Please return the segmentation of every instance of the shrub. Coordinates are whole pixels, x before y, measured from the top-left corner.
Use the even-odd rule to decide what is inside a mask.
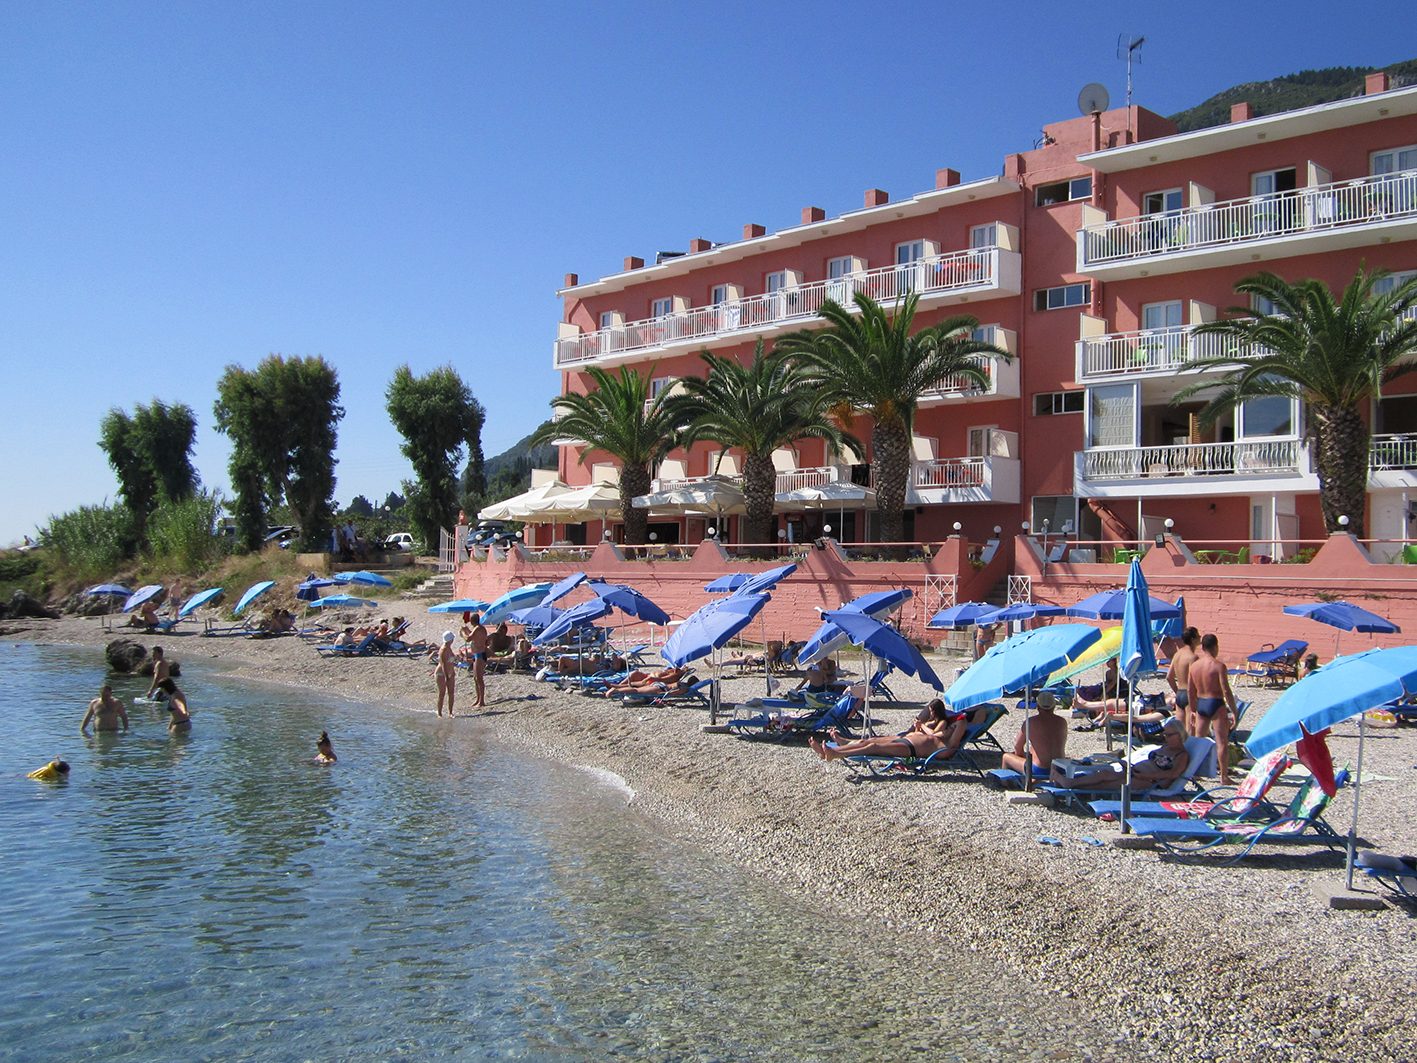
[[[224,537],[212,534],[222,503],[220,492],[202,491],[184,500],[163,502],[153,511],[148,524],[150,552],[154,559],[187,572],[198,571],[224,554],[228,547]]]
[[[48,526],[40,532],[40,544],[50,549],[59,563],[81,579],[105,577],[109,575],[134,553],[136,546],[136,527],[131,513],[125,506],[105,504],[96,506],[81,506],[77,510],[51,517]]]

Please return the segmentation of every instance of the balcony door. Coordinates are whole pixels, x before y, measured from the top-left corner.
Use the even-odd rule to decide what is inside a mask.
[[[916,240],[897,245],[895,259],[897,268],[896,272],[895,295],[899,297],[923,287],[923,267],[915,264],[922,262],[926,255],[925,240]]]
[[[1293,167],[1252,174],[1252,195],[1255,201],[1252,207],[1253,227],[1256,234],[1285,232],[1297,228],[1300,215],[1297,206],[1298,202],[1294,194],[1297,188],[1297,170]]]
[[[1089,387],[1085,430],[1088,449],[1137,447],[1137,388],[1135,383]]]

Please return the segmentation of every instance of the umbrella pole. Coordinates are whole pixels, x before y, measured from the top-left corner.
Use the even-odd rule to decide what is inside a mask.
[[[1025,792],[1032,792],[1033,786],[1032,753],[1029,723],[1029,704],[1032,700],[1031,693],[1031,681],[1025,686],[1025,694],[1024,709],[1025,715],[1023,727],[1025,749],[1024,760],[1024,788]]]
[[[873,722],[870,714],[871,692],[871,674],[869,662],[873,659],[863,644],[863,672],[866,678],[865,689],[863,727],[864,733],[869,736],[874,736]]]
[[[1355,791],[1353,811],[1347,841],[1346,868],[1346,889],[1351,891],[1353,887],[1353,878],[1356,843],[1356,831],[1358,822],[1364,746],[1366,711],[1360,714],[1359,750],[1355,782]]]
[[[765,692],[766,696],[771,696],[772,690],[769,660],[768,645],[766,634],[765,615],[760,611],[760,618],[762,627],[763,647],[763,654],[765,681]]]
[[[1133,749],[1133,706],[1135,702],[1135,678],[1129,685],[1127,708],[1127,734],[1125,752],[1124,782],[1121,798],[1121,833],[1129,835],[1130,829],[1128,822],[1131,806],[1130,798],[1131,776],[1131,765]],[[1107,725],[1110,734],[1110,720]]]

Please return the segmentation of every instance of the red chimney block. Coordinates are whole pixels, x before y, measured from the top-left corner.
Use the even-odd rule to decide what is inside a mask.
[[[713,245],[710,240],[699,238],[690,240],[689,250],[691,254],[707,251],[711,250]]]
[[[627,256],[624,260],[624,270],[629,271],[643,268],[644,262],[643,258],[632,256]]]
[[[764,226],[756,223],[751,223],[743,226],[743,239],[746,240],[764,236],[766,231]]]
[[[825,213],[823,209],[818,207],[807,207],[802,209],[801,216],[801,224],[808,224],[825,220]]]
[[[881,206],[889,203],[889,196],[887,192],[879,189],[870,189],[865,192],[864,201],[864,206],[868,208]]]
[[[945,168],[936,171],[936,183],[935,187],[938,189],[955,186],[961,183],[961,176],[959,172],[953,169]]]
[[[1254,111],[1253,106],[1249,101],[1232,104],[1230,122],[1235,123],[1251,120],[1254,116]]]
[[[578,285],[578,274],[574,273],[566,273],[564,277],[564,283],[563,287],[570,288]]]
[[[1366,76],[1365,81],[1365,96],[1389,91],[1389,75],[1385,72],[1380,71]]]

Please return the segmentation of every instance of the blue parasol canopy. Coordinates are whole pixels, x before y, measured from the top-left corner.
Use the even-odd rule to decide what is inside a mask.
[[[360,598],[356,596],[341,593],[317,599],[312,605],[318,607],[341,606],[349,607],[368,606],[378,606],[377,602]]]
[[[275,586],[275,581],[261,581],[254,584],[244,592],[233,610],[233,616],[239,616],[250,603]]]
[[[743,595],[759,593],[769,590],[782,580],[797,570],[796,562],[784,565],[775,567],[749,576],[740,586],[735,589],[734,593]]]
[[[585,572],[577,572],[551,585],[541,603],[548,606],[569,594],[587,579]]]
[[[993,647],[967,670],[946,692],[945,699],[957,711],[999,699],[1006,693],[1044,685],[1051,674],[1100,638],[1101,630],[1085,624],[1061,624],[1020,633]]]
[[[999,608],[987,614],[978,617],[975,622],[981,625],[985,625],[1033,619],[1040,616],[1055,616],[1064,615],[1066,611],[1063,607],[1029,602],[1017,602]]]
[[[611,612],[613,606],[603,598],[596,598],[563,611],[555,621],[543,629],[532,641],[534,645],[542,645],[556,641],[576,627],[589,626],[593,620],[601,618]]]
[[[852,642],[878,658],[887,661],[907,674],[916,675],[937,690],[943,690],[945,686],[919,651],[894,628],[865,613],[843,609],[823,612],[824,619],[840,628]]]
[[[744,585],[750,577],[746,573],[740,572],[734,572],[719,577],[705,586],[704,591],[711,593],[725,593],[735,591]]]
[[[223,588],[217,587],[202,591],[194,595],[183,604],[179,611],[179,618],[186,617],[198,608],[219,596],[223,593]]]
[[[1100,592],[1089,597],[1066,609],[1066,615],[1073,617],[1116,621],[1124,618],[1127,592],[1124,588]],[[1167,601],[1151,596],[1149,600],[1150,614],[1153,620],[1180,618],[1181,609]]]
[[[913,592],[907,588],[900,588],[863,595],[842,606],[839,611],[859,614],[879,619],[890,614],[912,597]],[[829,621],[824,622],[798,652],[796,660],[799,665],[808,665],[835,652],[850,641],[847,633],[839,626]]]
[[[1184,596],[1178,596],[1175,605],[1179,615],[1173,618],[1160,618],[1153,616],[1153,631],[1157,638],[1164,638],[1180,639],[1183,634],[1186,623],[1186,609]]]
[[[709,602],[685,620],[669,638],[661,649],[660,656],[674,666],[681,666],[721,648],[757,616],[769,599],[768,594],[737,594]]]
[[[392,583],[386,578],[376,573],[365,570],[336,573],[333,578],[342,583],[350,583],[377,586],[391,587]]]
[[[550,605],[543,604],[514,612],[507,618],[510,622],[524,626],[546,627],[557,621],[566,611]]]
[[[1374,633],[1400,633],[1400,627],[1387,619],[1346,601],[1330,601],[1287,606],[1282,609],[1285,614],[1305,617],[1347,631]]]
[[[126,613],[148,601],[164,591],[163,585],[146,585],[129,596],[121,610]]]
[[[127,588],[117,584],[99,584],[85,591],[85,595],[120,595],[126,597],[131,596],[134,592]]]
[[[541,604],[552,585],[548,582],[540,582],[511,589],[493,601],[482,616],[483,623],[495,625],[508,618],[512,612]]]
[[[980,622],[980,618],[996,611],[996,607],[985,603],[966,602],[942,610],[933,616],[927,626],[933,628],[959,628],[973,626]]]
[[[1139,559],[1133,558],[1126,588],[1126,606],[1123,617],[1122,640],[1119,656],[1119,671],[1129,681],[1134,680],[1138,672],[1153,672],[1157,667],[1152,635],[1152,620],[1149,606],[1150,598],[1146,581],[1142,573]]]
[[[322,589],[332,586],[340,585],[334,580],[312,575],[303,582],[297,585],[296,592],[297,600],[311,602],[318,598]]]
[[[625,613],[650,623],[664,625],[668,624],[671,618],[663,609],[638,591],[626,585],[594,582],[589,584],[590,588],[599,598]]]
[[[446,613],[479,612],[488,608],[488,603],[473,599],[460,599],[434,605],[428,608],[427,613]]]

